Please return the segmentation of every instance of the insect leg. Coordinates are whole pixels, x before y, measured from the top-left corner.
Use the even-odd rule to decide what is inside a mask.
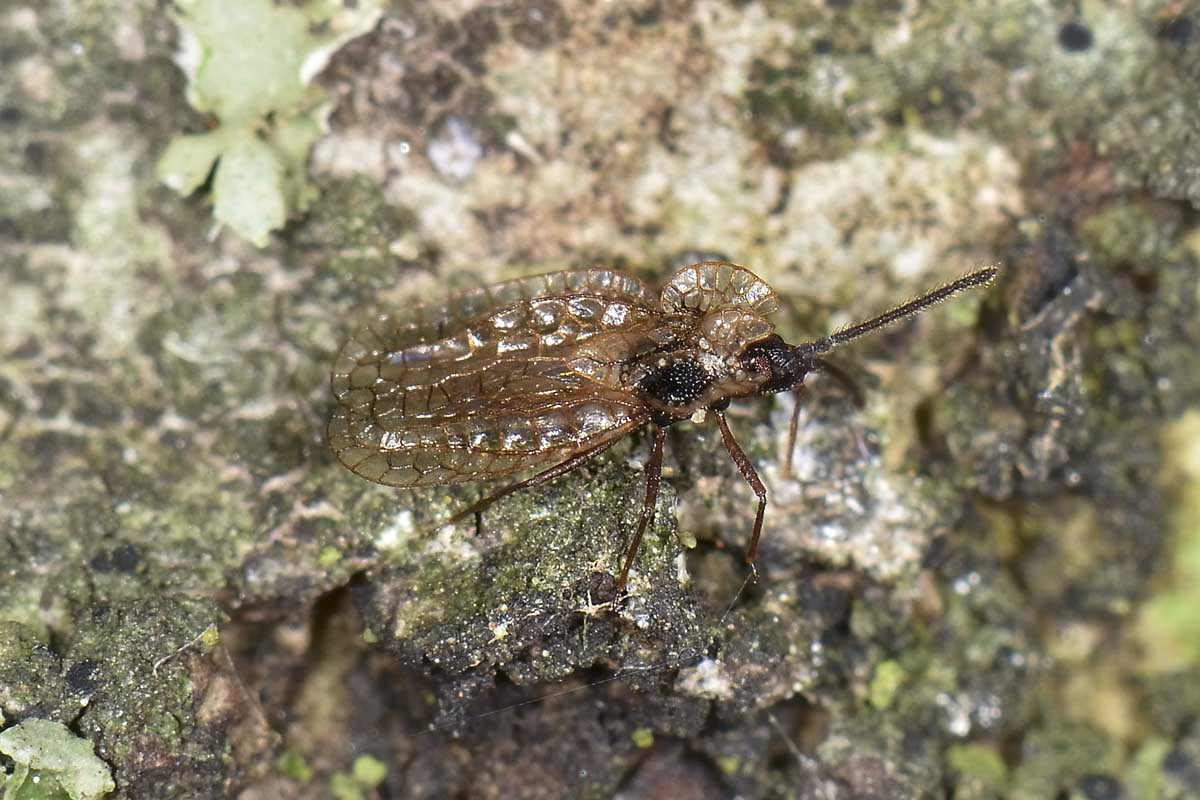
[[[824,372],[834,379],[851,398],[854,404],[860,409],[865,405],[864,398],[856,381],[846,371],[834,364],[823,359],[815,358],[813,362],[818,370]]]
[[[587,449],[573,455],[564,461],[530,478],[503,487],[450,517],[445,524],[452,524],[461,520],[468,516],[478,514],[500,499],[522,489],[535,487],[558,477],[566,473],[614,445],[633,430],[633,426],[617,429],[610,437]],[[638,425],[643,424],[639,420]]]
[[[626,551],[623,565],[616,586],[618,595],[623,593],[630,569],[639,549],[644,532],[653,522],[661,477],[666,428],[661,426],[657,429],[651,457],[645,468],[646,480],[646,491],[637,529]]]
[[[802,402],[804,398],[804,386],[801,382],[793,389],[795,400],[790,422],[784,462],[782,469],[782,476],[786,479],[790,479],[792,474],[794,450],[798,434],[798,423]]]
[[[758,498],[758,504],[754,526],[750,542],[745,555],[745,561],[753,568],[754,561],[763,521],[767,500],[767,491],[749,458],[735,440],[723,412],[715,412],[721,431],[724,444],[732,459],[744,478],[751,487]]]
[[[817,369],[830,375],[850,396],[856,407],[861,410],[865,405],[864,398],[856,382],[849,374],[839,367],[823,359],[817,358],[813,360]],[[860,429],[855,428],[854,433],[858,448],[864,459],[870,460],[870,453]]]

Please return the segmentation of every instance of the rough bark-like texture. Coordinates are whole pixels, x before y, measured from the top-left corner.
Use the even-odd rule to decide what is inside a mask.
[[[15,3],[0,9],[0,726],[47,718],[92,741],[124,797],[726,797],[1180,798],[1200,795],[1200,626],[1195,621],[1200,518],[1200,336],[1200,13],[1180,3],[801,3],[706,0],[393,2],[374,31],[343,46],[318,80],[333,110],[306,167],[321,196],[262,250],[212,226],[208,188],[182,199],[155,181],[155,163],[173,137],[216,127],[187,106],[175,22],[150,0]],[[356,479],[325,448],[330,358],[348,331],[370,314],[515,275],[605,262],[655,281],[704,253],[747,265],[788,299],[780,329],[791,340],[821,334],[986,262],[1003,265],[999,284],[836,354],[865,391],[861,410],[829,382],[810,382],[793,473],[783,469],[791,397],[745,403],[729,417],[772,492],[755,584],[739,559],[753,520],[754,500],[712,429],[685,423],[671,430],[665,487],[624,604],[613,604],[613,574],[638,513],[648,441],[638,435],[554,483],[501,500],[475,524],[438,525],[485,490],[474,486],[397,491]]]

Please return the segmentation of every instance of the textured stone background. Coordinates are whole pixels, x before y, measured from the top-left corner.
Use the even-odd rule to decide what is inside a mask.
[[[207,191],[182,199],[155,180],[155,163],[172,137],[219,124],[187,106],[172,17],[150,0],[29,3],[0,3],[0,702],[0,725],[54,719],[94,744],[124,797],[469,797],[1176,798],[1200,796],[1200,446],[1197,271],[1200,254],[1200,11],[1186,3],[723,2],[719,0],[392,2],[373,31],[341,48],[318,80],[333,102],[329,128],[307,161],[319,198],[261,250],[213,224]],[[738,594],[754,502],[711,430],[685,424],[671,434],[668,485],[623,610],[606,605],[624,537],[635,520],[647,442],[637,437],[548,487],[509,498],[486,513],[483,528],[424,532],[477,495],[476,487],[399,492],[362,482],[337,465],[323,443],[329,363],[343,336],[365,315],[504,277],[595,263],[614,264],[654,281],[703,252],[745,263],[789,298],[780,325],[789,338],[818,335],[983,263],[1003,264],[999,285],[838,353],[868,394],[862,411],[818,379],[809,394],[794,478],[779,472],[791,398],[744,404],[733,424],[772,489],[757,584]]]

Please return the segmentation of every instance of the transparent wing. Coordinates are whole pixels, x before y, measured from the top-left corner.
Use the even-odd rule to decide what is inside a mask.
[[[745,268],[728,262],[708,261],[683,267],[674,274],[663,288],[661,295],[661,305],[665,313],[701,315],[717,308],[733,306],[745,308],[760,315],[771,314],[779,308],[779,298],[764,281]]]
[[[448,303],[442,310],[405,317],[382,316],[367,325],[344,346],[335,364],[331,385],[338,403],[328,428],[334,454],[352,471],[373,481],[399,486],[453,483],[494,478],[556,462],[608,438],[623,435],[647,421],[648,410],[616,380],[605,381],[576,368],[582,343],[621,340],[621,357],[653,345],[637,332],[651,326],[658,315],[653,294],[633,278],[608,270],[585,270],[524,279],[477,291]],[[594,358],[585,359],[595,374]]]
[[[624,273],[604,268],[592,268],[525,277],[473,289],[439,303],[417,305],[396,316],[383,316],[378,319],[380,338],[393,350],[409,345],[434,342],[451,336],[491,313],[519,302],[548,297],[587,294],[653,307],[658,305],[658,295],[638,279]]]

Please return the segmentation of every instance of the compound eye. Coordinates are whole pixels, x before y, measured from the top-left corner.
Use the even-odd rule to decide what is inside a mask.
[[[742,368],[754,374],[771,376],[774,371],[774,362],[771,357],[776,349],[782,344],[782,340],[777,336],[772,336],[767,339],[753,343],[742,353],[741,360]]]
[[[810,363],[797,356],[796,349],[787,344],[779,336],[772,336],[753,344],[744,351],[741,358],[743,368],[755,375],[765,377],[758,388],[758,394],[771,394],[790,389],[802,380],[805,374],[812,369]]]

